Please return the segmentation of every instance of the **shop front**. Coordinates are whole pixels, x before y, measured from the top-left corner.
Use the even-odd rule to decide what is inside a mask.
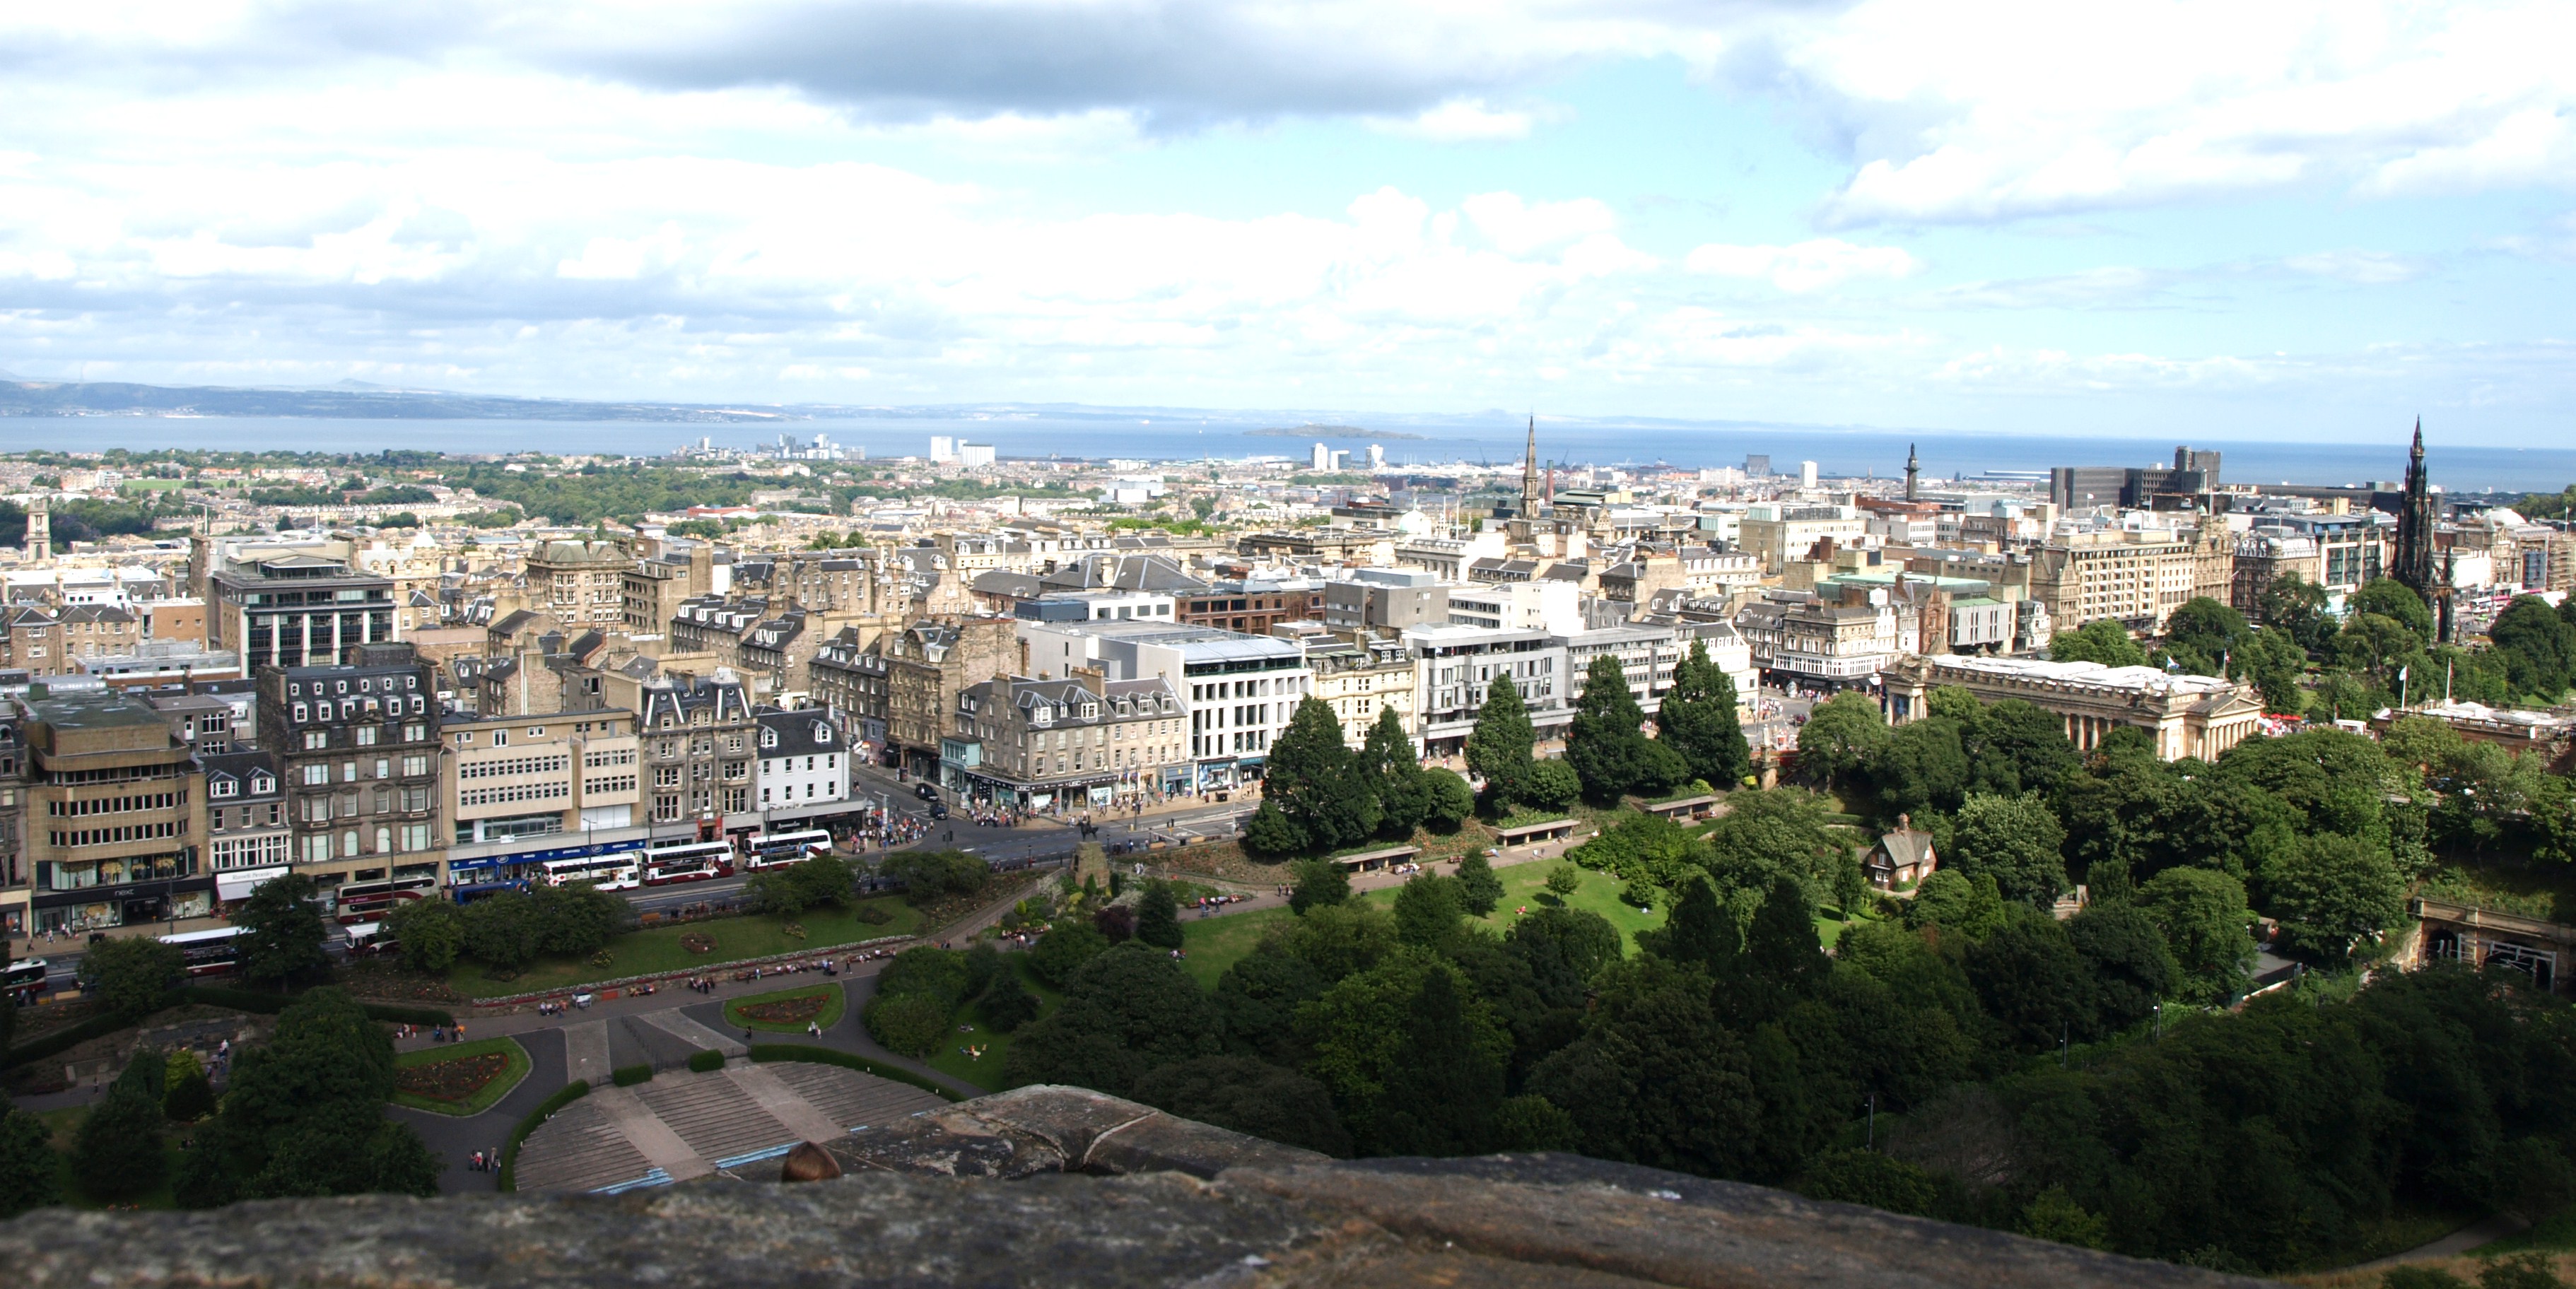
[[[73,934],[116,927],[211,917],[214,911],[216,879],[197,874],[193,849],[156,856],[142,856],[77,864],[39,863],[31,905],[33,933]]]

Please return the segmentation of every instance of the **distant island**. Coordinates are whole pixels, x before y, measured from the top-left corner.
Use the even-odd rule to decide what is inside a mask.
[[[1298,438],[1330,438],[1428,441],[1429,436],[1397,431],[1370,430],[1355,426],[1308,424],[1295,427],[1278,427],[1253,429],[1242,432],[1248,436]]]

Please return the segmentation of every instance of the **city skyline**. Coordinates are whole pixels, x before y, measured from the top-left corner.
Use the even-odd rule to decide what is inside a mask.
[[[642,24],[579,8],[535,19],[471,5],[412,22],[341,9],[138,11],[18,20],[0,232],[0,368],[26,378],[257,385],[377,383],[538,396],[918,404],[1006,401],[1437,412],[1538,403],[1595,415],[1910,427],[1959,432],[2330,441],[2425,414],[2452,444],[2539,444],[2576,403],[2566,367],[2570,78],[2540,57],[2568,16],[2536,5],[2281,10],[2254,24],[2212,5],[2147,7],[2111,17],[1877,3],[1810,11],[1727,10],[1698,21],[1620,11],[1092,6],[671,9]]]

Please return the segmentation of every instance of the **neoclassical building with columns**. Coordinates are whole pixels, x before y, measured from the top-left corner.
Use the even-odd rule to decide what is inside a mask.
[[[2154,741],[2158,757],[2169,761],[2189,757],[2212,760],[2259,730],[2263,711],[2259,694],[2252,684],[2211,677],[2175,674],[2144,666],[2108,667],[2092,662],[2060,662],[2014,657],[1905,655],[1881,673],[1890,723],[1903,725],[1929,714],[1929,691],[1945,685],[1965,688],[1983,702],[2017,698],[2063,717],[2066,735],[2079,751],[2097,747],[2113,729],[2128,725],[2146,732]]]

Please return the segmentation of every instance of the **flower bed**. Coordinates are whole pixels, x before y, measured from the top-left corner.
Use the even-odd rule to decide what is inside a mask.
[[[734,1000],[726,1004],[724,1014],[727,1023],[735,1027],[783,1033],[804,1033],[811,1024],[828,1030],[839,1023],[843,1013],[847,994],[838,982],[824,985],[810,985]]]
[[[514,1039],[503,1037],[401,1053],[396,1059],[394,1103],[410,1108],[457,1116],[476,1115],[500,1100],[526,1076],[532,1066],[526,1052]]]
[[[463,1104],[506,1072],[509,1064],[506,1053],[487,1052],[396,1070],[396,1088],[401,1093],[454,1104]]]

